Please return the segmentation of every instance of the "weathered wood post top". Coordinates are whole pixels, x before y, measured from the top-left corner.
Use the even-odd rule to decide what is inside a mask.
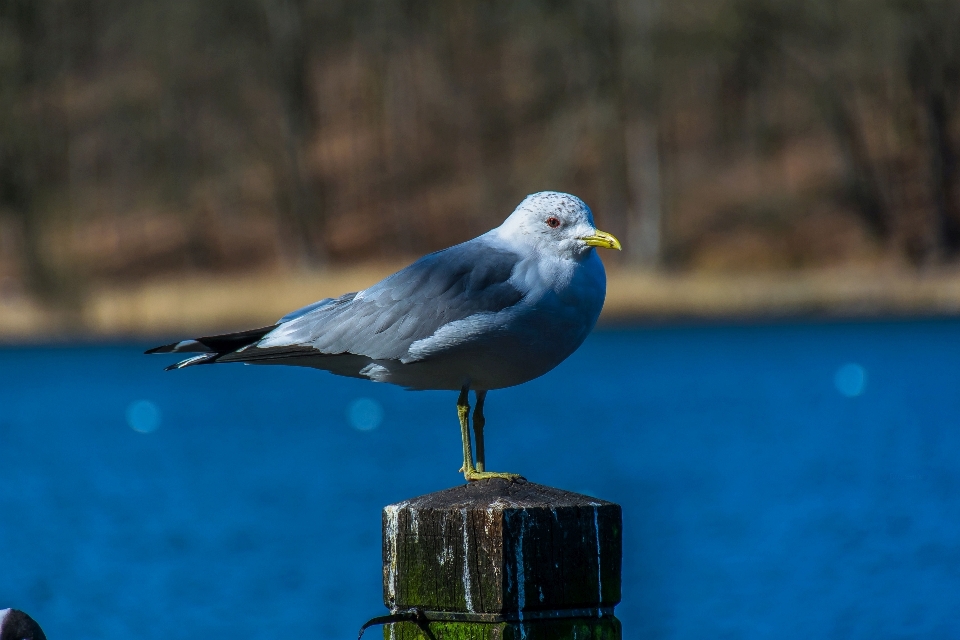
[[[384,627],[385,638],[429,638],[428,631],[438,640],[457,638],[521,638],[551,640],[576,637],[608,640],[620,639],[620,624],[612,613],[621,596],[622,519],[620,506],[609,502],[532,483],[494,479],[471,483],[385,507],[383,511],[383,576],[385,605],[394,612],[416,609],[429,628],[409,622],[395,622]]]

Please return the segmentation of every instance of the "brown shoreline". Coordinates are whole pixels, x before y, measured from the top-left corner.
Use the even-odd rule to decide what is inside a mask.
[[[951,316],[960,314],[960,270],[919,271],[840,268],[812,271],[747,274],[681,274],[615,269],[609,273],[607,302],[600,322],[610,324],[649,322],[771,319],[793,317],[863,318],[894,316]],[[52,310],[26,297],[6,299],[0,305],[0,341],[7,343],[56,341],[120,336],[132,338],[216,333],[269,324],[290,311],[322,298],[364,288],[403,265],[396,264],[370,264],[322,271],[276,272],[227,276],[194,276],[156,280],[136,286],[112,286],[94,290],[72,311]]]

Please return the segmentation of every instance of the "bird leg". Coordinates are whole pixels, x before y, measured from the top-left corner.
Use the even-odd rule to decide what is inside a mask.
[[[476,404],[473,416],[473,428],[476,444],[476,470],[482,473],[485,469],[485,456],[484,437],[483,430],[485,423],[483,412],[483,407],[487,391],[475,390],[476,398]]]
[[[469,388],[465,386],[461,391],[457,403],[458,415],[460,423],[464,458],[464,463],[461,469],[467,481],[475,481],[496,478],[506,479],[510,481],[515,481],[523,479],[519,474],[496,472],[490,472],[483,470],[483,441],[482,430],[484,423],[482,412],[482,408],[485,392],[478,393],[479,431],[476,431],[478,414],[474,415],[474,425],[478,440],[478,466],[474,466],[469,424],[469,413],[470,409],[468,395]]]
[[[460,471],[464,473],[468,480],[467,474],[476,470],[474,469],[469,426],[469,413],[470,409],[468,396],[469,388],[464,385],[458,398],[457,405],[458,417],[460,422],[464,461]]]

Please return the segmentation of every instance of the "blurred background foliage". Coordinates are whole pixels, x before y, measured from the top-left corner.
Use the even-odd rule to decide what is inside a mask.
[[[97,282],[132,282],[180,274],[309,268],[374,259],[404,259],[463,240],[498,224],[525,194],[549,188],[577,193],[593,207],[600,227],[622,237],[626,249],[615,268],[724,271],[779,270],[851,264],[921,268],[954,261],[960,249],[960,3],[955,0],[527,0],[459,2],[380,0],[0,0],[0,289],[69,304]]]

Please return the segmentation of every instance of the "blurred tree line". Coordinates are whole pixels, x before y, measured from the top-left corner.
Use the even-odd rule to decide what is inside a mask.
[[[496,225],[526,193],[551,188],[577,193],[592,206],[602,227],[625,239],[624,262],[678,269],[794,268],[851,262],[932,265],[956,259],[960,246],[960,4],[955,0],[491,0],[464,2],[381,0],[0,0],[0,291],[21,288],[67,302],[94,282],[145,278],[163,273],[311,266],[383,256],[412,256],[466,239]]]

